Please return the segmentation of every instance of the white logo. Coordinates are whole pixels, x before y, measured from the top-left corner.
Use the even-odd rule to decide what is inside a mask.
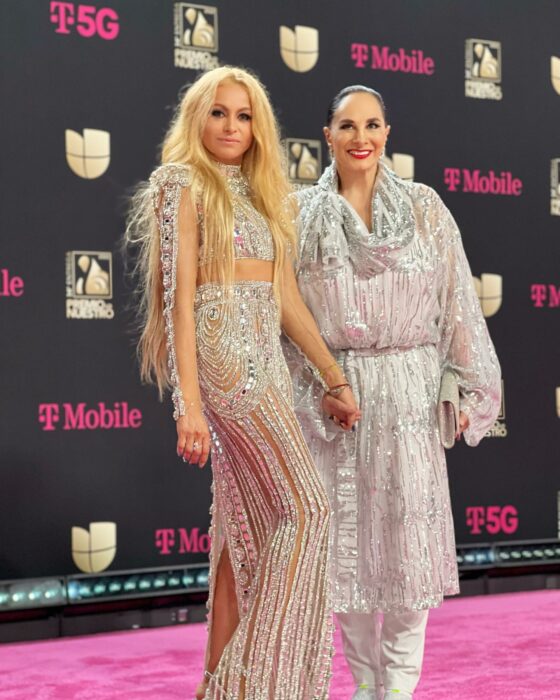
[[[296,25],[293,30],[286,26],[280,26],[280,51],[282,58],[287,66],[292,70],[296,72],[306,72],[312,69],[316,65],[319,55],[319,33],[316,28],[304,26]]]
[[[104,174],[110,163],[110,132],[87,128],[83,130],[83,134],[67,129],[65,133],[67,163],[72,171],[80,177],[87,179],[94,179]]]
[[[405,180],[414,180],[414,173],[415,161],[413,155],[398,153],[394,153],[391,157],[386,154],[383,158],[383,162],[401,178]]]
[[[112,319],[114,315],[113,303],[107,301],[113,297],[112,282],[112,253],[103,251],[69,251],[66,255],[66,317],[73,319]]]
[[[495,315],[502,305],[502,276],[497,274],[483,273],[480,278],[473,277],[473,281],[476,292],[479,298],[484,316],[489,317]]]
[[[465,49],[465,96],[473,98],[501,100],[503,95],[501,86],[502,76],[502,54],[501,43],[497,41],[477,39],[467,39]]]
[[[72,543],[72,558],[78,569],[85,573],[98,573],[108,568],[116,556],[116,522],[91,522],[88,530],[78,527],[72,527],[71,533]]]
[[[218,11],[216,7],[182,2],[175,2],[174,11],[174,66],[194,70],[209,70],[219,66],[219,61],[216,55],[218,51]]]
[[[560,158],[551,159],[551,215],[560,216]]]
[[[311,185],[315,183],[319,178],[321,174],[321,142],[317,140],[290,138],[285,141],[288,159],[289,179],[294,183]]]

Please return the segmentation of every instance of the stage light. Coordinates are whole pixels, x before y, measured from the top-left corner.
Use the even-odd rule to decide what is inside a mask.
[[[206,587],[208,587],[209,575],[209,571],[208,569],[204,569],[197,574],[196,578],[196,582],[197,586],[205,588]]]
[[[66,589],[62,580],[50,579],[30,579],[32,580],[19,581],[11,583],[7,582],[0,586],[0,610],[13,609],[22,609],[64,604],[67,602]]]
[[[560,543],[556,540],[542,540],[538,541],[503,542],[483,545],[465,545],[457,547],[457,562],[460,570],[469,570],[489,568],[494,566],[503,567],[514,567],[540,565],[560,564]]]
[[[140,571],[120,572],[104,572],[103,576],[87,575],[80,575],[68,578],[67,582],[68,598],[71,603],[79,603],[88,600],[106,600],[152,596],[158,593],[169,593],[174,594],[192,591],[205,591],[208,587],[209,570],[207,565],[191,565],[177,569],[153,569]]]

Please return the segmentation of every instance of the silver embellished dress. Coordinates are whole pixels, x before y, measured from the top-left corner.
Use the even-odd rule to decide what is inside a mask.
[[[298,354],[287,350],[294,383],[296,411],[332,503],[332,576],[334,583],[334,609],[339,612],[353,612],[421,610],[439,605],[444,597],[459,591],[453,525],[444,451],[437,431],[436,408],[442,370],[449,365],[458,375],[462,409],[471,422],[464,435],[468,445],[475,446],[493,424],[499,410],[501,386],[500,369],[474,289],[457,225],[436,192],[427,186],[403,181],[380,164],[372,201],[372,229],[371,233],[349,203],[337,193],[338,178],[333,164],[325,172],[317,185],[299,192],[301,256],[298,273],[299,288],[334,356],[338,359],[354,391],[363,415],[355,433],[342,433],[320,414],[321,388]]]
[[[239,624],[210,677],[206,700],[327,700],[330,676],[332,621],[327,572],[329,503],[294,413],[291,382],[281,348],[279,313],[271,283],[244,281],[225,286],[214,282],[197,287],[194,307],[198,373],[203,403],[212,438],[213,494],[210,559],[209,632],[212,636],[212,605],[218,565],[222,553],[229,555],[234,575]],[[173,309],[180,300],[175,298],[178,247],[181,243],[177,224],[179,203],[183,189],[191,186],[193,173],[184,165],[162,165],[151,178],[160,238],[169,364],[176,415],[185,413],[174,342]],[[232,200],[234,219],[232,238],[234,257],[274,261],[273,239],[265,219],[253,206],[249,184],[238,166],[220,166]],[[199,214],[199,266],[213,257],[205,242],[204,222]]]

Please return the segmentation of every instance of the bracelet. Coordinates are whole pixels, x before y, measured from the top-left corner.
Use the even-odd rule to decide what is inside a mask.
[[[338,363],[336,362],[334,362],[326,367],[322,370],[319,371],[319,374],[323,379],[325,375],[331,368],[338,367]]]
[[[195,405],[194,400],[186,405],[181,400],[180,408],[173,412],[173,417],[175,421],[178,421],[179,419],[187,414],[191,407]]]
[[[342,392],[345,388],[350,387],[350,383],[343,383],[338,385],[331,387],[330,386],[326,392],[327,394],[334,397],[338,397]]]

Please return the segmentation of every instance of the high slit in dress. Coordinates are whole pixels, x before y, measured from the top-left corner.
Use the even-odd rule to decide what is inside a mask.
[[[212,604],[221,553],[228,554],[233,572],[239,623],[209,678],[206,700],[327,700],[330,676],[332,624],[327,575],[329,510],[328,501],[293,411],[291,382],[280,344],[280,317],[271,282],[246,281],[229,284],[209,283],[197,287],[194,305],[198,370],[201,394],[212,440],[213,491],[210,564],[209,632],[212,636]],[[175,301],[178,238],[178,210],[182,189],[191,185],[191,172],[187,166],[169,164],[159,167],[151,177],[160,238],[169,365],[176,416],[184,409],[174,344],[173,308]],[[238,166],[220,166],[231,197],[234,215],[234,257],[274,261],[274,245],[266,221],[252,205],[249,184]],[[208,259],[201,220],[199,265]]]

